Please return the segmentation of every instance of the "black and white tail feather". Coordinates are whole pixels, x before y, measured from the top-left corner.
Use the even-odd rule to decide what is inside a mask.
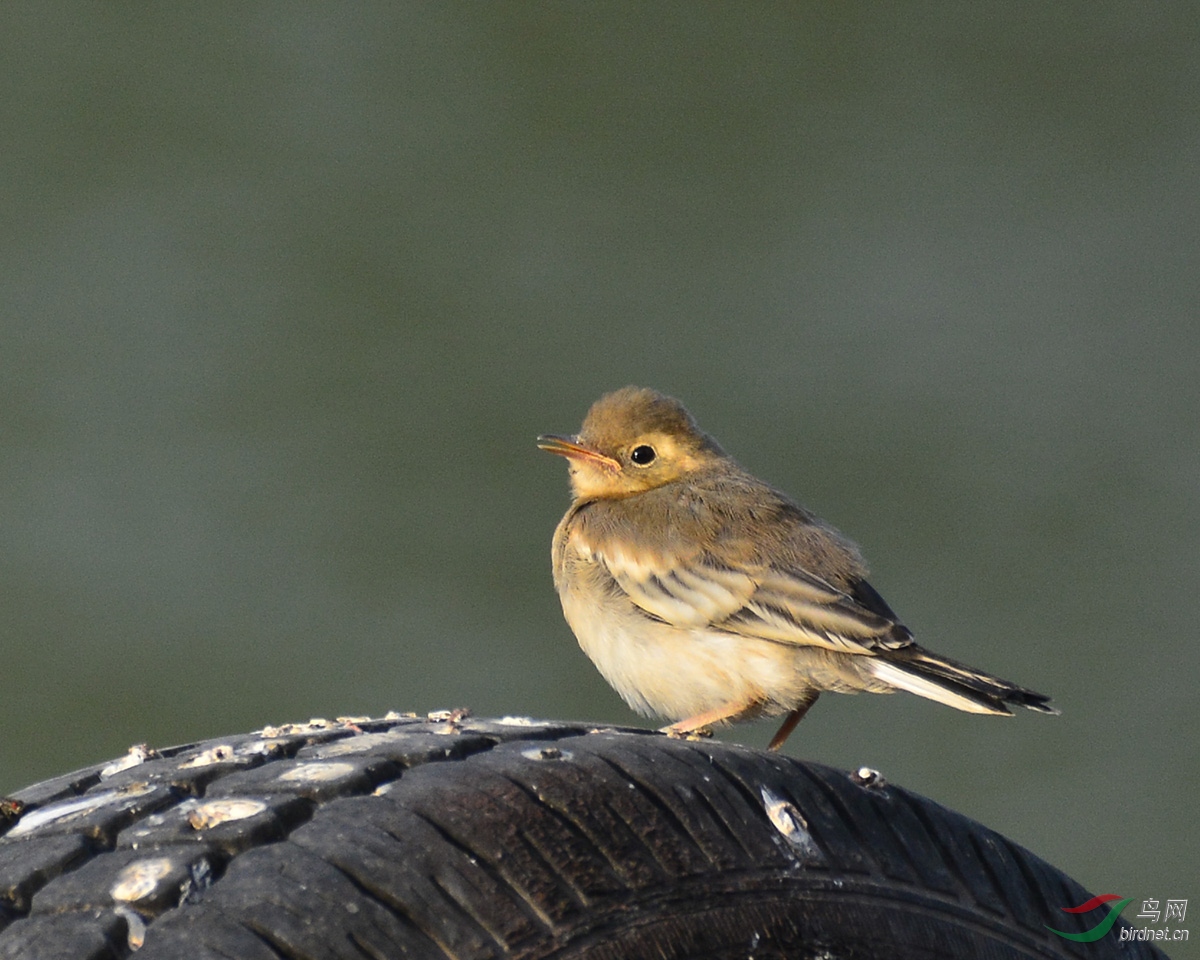
[[[1061,711],[1049,705],[1047,696],[971,668],[950,659],[932,654],[914,643],[863,661],[862,668],[878,679],[894,687],[970,713],[1012,716],[1009,704],[1056,716]]]
[[[892,623],[887,642],[876,644],[877,656],[861,661],[864,671],[897,688],[970,713],[1011,716],[1010,704],[1056,716],[1061,712],[1049,704],[1050,697],[970,667],[952,659],[932,653],[919,646],[880,594],[864,579],[859,579],[850,586],[849,594],[862,608]]]

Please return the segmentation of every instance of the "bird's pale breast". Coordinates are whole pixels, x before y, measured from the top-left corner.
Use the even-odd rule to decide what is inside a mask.
[[[863,678],[844,656],[825,650],[779,643],[722,631],[709,626],[676,626],[646,614],[623,593],[587,543],[572,511],[561,522],[554,539],[554,574],[564,614],[585,653],[612,687],[638,712],[677,720],[718,708],[733,701],[762,702],[761,714],[774,715],[786,712],[813,689],[863,690]]]

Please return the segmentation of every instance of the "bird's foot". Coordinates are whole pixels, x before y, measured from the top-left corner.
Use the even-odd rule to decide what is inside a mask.
[[[679,724],[674,724],[661,728],[659,732],[666,734],[669,738],[696,741],[713,737],[714,733],[713,729],[707,726],[703,726],[693,729],[681,729]]]

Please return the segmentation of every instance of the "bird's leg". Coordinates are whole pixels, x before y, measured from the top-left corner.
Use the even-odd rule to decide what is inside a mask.
[[[661,729],[662,732],[673,738],[682,738],[690,735],[701,736],[711,736],[711,725],[726,722],[734,721],[746,714],[754,711],[759,706],[760,701],[752,699],[744,701],[735,701],[679,721]]]
[[[768,750],[777,751],[781,748],[789,736],[811,707],[816,701],[819,695],[819,691],[814,691],[787,715],[780,728],[768,745]]]

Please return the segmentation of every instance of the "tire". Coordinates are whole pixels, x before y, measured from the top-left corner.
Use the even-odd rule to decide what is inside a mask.
[[[73,960],[191,958],[199,960],[382,960],[386,958],[552,958],[556,960],[792,958],[1162,958],[1144,942],[1117,942],[1121,926],[1090,945],[1060,938],[1045,928],[1081,931],[1096,921],[1060,912],[1091,896],[1068,877],[998,834],[956,813],[883,781],[722,743],[681,741],[643,732],[519,720],[475,721],[449,714],[429,721],[408,717],[296,725],[149,753],[136,747],[126,759],[29,787],[0,807],[0,958]]]

